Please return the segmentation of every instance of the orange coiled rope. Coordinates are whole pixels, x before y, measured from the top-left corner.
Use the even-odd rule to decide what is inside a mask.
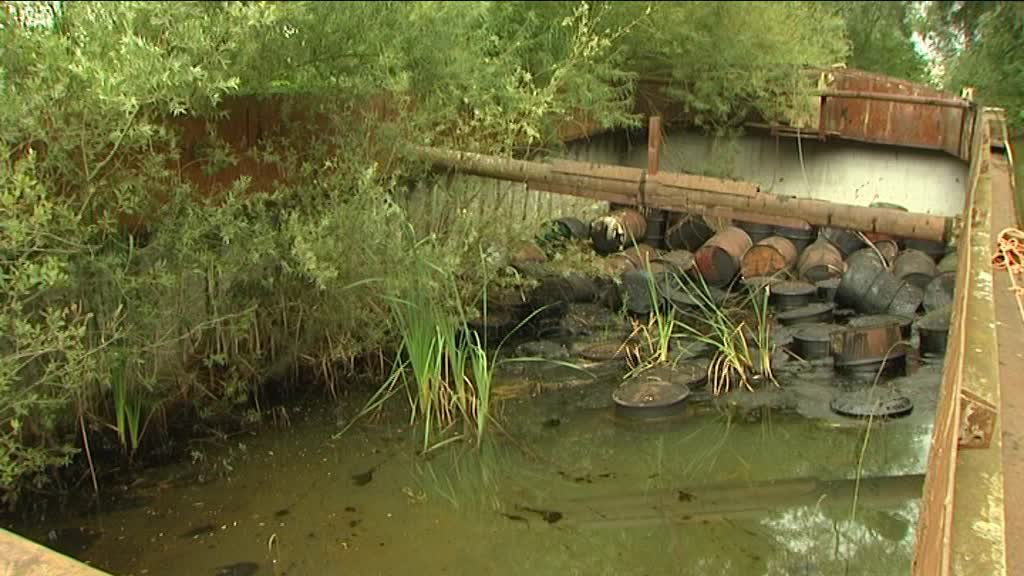
[[[1014,293],[1022,320],[1024,320],[1024,288],[1018,282],[1017,278],[1024,269],[1024,232],[1015,228],[1006,228],[999,233],[997,241],[997,252],[992,259],[992,265],[995,270],[1008,270],[1011,285],[1010,290]]]

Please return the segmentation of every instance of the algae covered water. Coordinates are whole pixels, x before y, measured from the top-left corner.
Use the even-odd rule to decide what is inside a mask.
[[[543,575],[734,575],[905,574],[909,568],[939,374],[938,367],[927,367],[892,384],[916,401],[910,417],[870,424],[813,411],[834,391],[834,382],[795,382],[785,388],[799,397],[795,409],[734,410],[724,402],[692,404],[680,417],[652,423],[616,419],[610,400],[613,378],[499,404],[502,429],[478,450],[453,444],[425,456],[417,454],[418,441],[396,414],[390,421],[361,423],[339,437],[335,414],[320,408],[292,411],[290,427],[237,437],[193,454],[192,461],[149,471],[117,497],[113,508],[18,530],[116,575],[444,575],[448,574]]]

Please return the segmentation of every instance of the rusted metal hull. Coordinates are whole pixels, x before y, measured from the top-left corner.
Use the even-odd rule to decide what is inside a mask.
[[[973,129],[976,136],[969,155],[972,159],[969,188],[965,200],[965,218],[959,235],[961,247],[958,251],[957,282],[943,373],[942,385],[928,459],[928,468],[916,533],[912,572],[914,576],[983,575],[1001,576],[1006,574],[1006,538],[1004,525],[1001,427],[998,418],[1000,391],[994,309],[990,287],[992,178],[991,171],[991,138],[987,121],[993,112],[983,109]]]

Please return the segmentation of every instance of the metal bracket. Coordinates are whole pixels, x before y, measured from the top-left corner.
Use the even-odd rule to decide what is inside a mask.
[[[994,433],[995,424],[998,413],[998,409],[993,405],[972,392],[962,388],[960,396],[960,426],[958,446],[962,449],[979,449],[988,448]]]

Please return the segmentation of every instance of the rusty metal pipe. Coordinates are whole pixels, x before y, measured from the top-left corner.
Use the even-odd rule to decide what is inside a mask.
[[[905,212],[893,209],[840,204],[819,200],[784,197],[760,192],[755,184],[678,173],[662,172],[650,176],[645,170],[608,165],[562,162],[558,165],[497,157],[467,152],[419,146],[411,148],[415,156],[440,168],[455,170],[467,174],[509,181],[528,183],[531,188],[616,203],[635,205],[642,199],[647,207],[673,211],[703,213],[710,209],[722,208],[789,218],[796,214],[811,225],[836,227],[908,238],[943,241],[950,237],[955,223],[953,218]]]
[[[974,104],[968,100],[937,97],[932,97],[887,93],[846,90],[822,90],[817,93],[823,97],[885,101],[909,104],[918,104],[965,109],[971,108]]]

